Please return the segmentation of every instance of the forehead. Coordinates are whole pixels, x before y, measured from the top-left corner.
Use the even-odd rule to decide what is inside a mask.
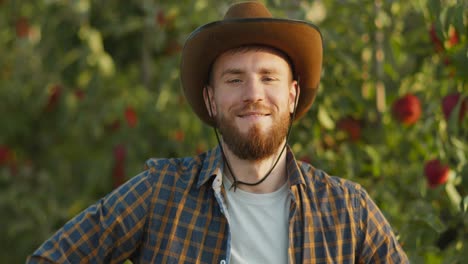
[[[257,62],[262,59],[273,64],[263,65],[261,67],[272,67],[270,68],[281,67],[278,65],[285,65],[288,69],[292,75],[293,68],[287,55],[279,50],[271,47],[265,46],[243,46],[241,47],[232,49],[225,52],[218,56],[212,65],[211,74],[216,74],[220,70],[227,67],[241,67],[246,66],[242,63],[251,62]]]

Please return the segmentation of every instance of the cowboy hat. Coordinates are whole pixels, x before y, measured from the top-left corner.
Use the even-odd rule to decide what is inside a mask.
[[[265,6],[258,2],[243,2],[231,6],[226,13],[223,20],[213,22],[202,26],[193,31],[187,39],[183,48],[180,69],[181,82],[186,97],[190,105],[201,120],[209,125],[214,126],[216,122],[210,116],[204,102],[203,95],[203,88],[208,84],[208,77],[213,63],[218,56],[229,49],[247,45],[263,45],[272,47],[281,51],[287,55],[291,61],[295,74],[295,78],[299,78],[300,92],[295,118],[296,120],[304,115],[313,103],[319,84],[321,71],[323,47],[321,34],[318,28],[314,25],[304,21],[274,18]]]

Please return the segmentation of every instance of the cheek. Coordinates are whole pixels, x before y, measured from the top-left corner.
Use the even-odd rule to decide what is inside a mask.
[[[215,116],[226,115],[227,109],[227,104],[224,99],[218,98],[214,98],[214,102],[211,103],[213,103],[214,113]]]
[[[220,94],[216,96],[215,97],[214,99],[216,103],[216,107],[218,111],[222,111],[225,112],[232,108],[237,102],[234,100],[233,96],[223,95]]]
[[[278,94],[274,94],[272,98],[271,96],[271,102],[274,104],[278,111],[288,111],[290,112],[293,108],[293,101],[290,100],[289,95],[290,94],[284,93],[276,93]]]

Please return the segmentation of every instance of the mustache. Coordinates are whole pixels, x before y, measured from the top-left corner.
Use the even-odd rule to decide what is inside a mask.
[[[233,109],[233,112],[238,115],[245,115],[253,112],[263,114],[271,114],[273,111],[272,107],[268,105],[261,102],[253,102],[249,103],[246,103],[238,106]]]

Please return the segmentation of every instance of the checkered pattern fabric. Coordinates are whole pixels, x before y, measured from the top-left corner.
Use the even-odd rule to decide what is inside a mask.
[[[67,223],[29,257],[25,263],[122,263],[127,259],[137,263],[229,263],[230,241],[230,229],[224,213],[227,209],[223,201],[224,189],[212,181],[221,173],[223,164],[219,147],[195,157],[175,159],[151,159],[147,161],[147,169],[85,210]],[[287,172],[292,200],[290,210],[290,237],[288,253],[290,263],[408,263],[408,259],[396,239],[387,221],[365,191],[359,185],[346,180],[330,176],[306,163],[297,161],[289,148],[287,154]]]

